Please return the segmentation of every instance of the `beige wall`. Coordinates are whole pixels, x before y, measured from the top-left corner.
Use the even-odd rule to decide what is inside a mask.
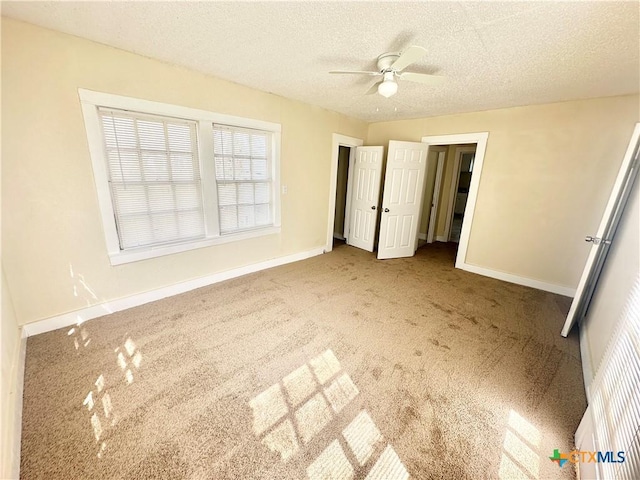
[[[5,278],[4,270],[2,270],[1,287],[1,300],[2,304],[1,313],[1,363],[1,386],[0,390],[1,400],[0,433],[1,437],[0,446],[1,453],[0,462],[0,478],[14,478],[18,468],[17,461],[19,457],[18,445],[16,435],[16,418],[22,418],[16,410],[19,400],[16,394],[18,383],[18,363],[21,334],[16,318],[10,293]]]
[[[362,138],[366,137],[366,123],[333,112],[241,86],[175,66],[50,30],[2,18],[2,113],[5,120],[2,131],[2,239],[6,274],[12,293],[18,321],[23,324],[71,311],[93,304],[124,297],[241,266],[322,246],[326,241],[332,133]],[[281,183],[288,186],[288,194],[282,197],[282,234],[215,246],[114,267],[109,265],[78,94],[78,87],[274,122],[282,124]],[[74,296],[70,268],[81,276],[98,297]]]
[[[385,144],[390,140],[420,141],[422,136],[481,132],[489,132],[487,147],[466,261],[471,264],[565,287],[576,288],[590,246],[583,241],[585,234],[597,228],[619,165],[635,124],[640,118],[639,96],[635,95],[512,108],[447,116],[370,124],[367,144]]]
[[[589,349],[592,375],[595,374],[605,352],[617,321],[622,316],[625,304],[635,282],[640,276],[640,178],[637,178],[633,193],[629,199],[622,218],[612,244],[587,315],[580,328],[584,330]],[[586,378],[584,382],[589,383],[593,378]]]

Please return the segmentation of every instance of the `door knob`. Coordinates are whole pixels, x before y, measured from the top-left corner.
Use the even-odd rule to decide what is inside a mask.
[[[611,240],[603,240],[602,238],[590,236],[586,236],[585,239],[586,242],[591,242],[595,244],[596,245],[600,245],[598,244],[602,243],[606,245],[611,244]]]
[[[376,206],[371,206],[371,208],[372,210],[376,210]]]
[[[388,208],[384,208],[384,211],[385,213],[390,211],[389,210]]]

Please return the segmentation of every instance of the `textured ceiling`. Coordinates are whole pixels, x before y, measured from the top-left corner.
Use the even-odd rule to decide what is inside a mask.
[[[323,107],[369,121],[412,118],[638,92],[640,83],[640,3],[634,2],[302,2],[24,2],[3,2],[1,14],[200,71],[251,87]],[[327,74],[330,69],[375,69],[376,56],[384,52],[401,50],[412,43],[427,48],[427,57],[407,69],[446,76],[446,82],[438,86],[427,86],[400,80],[398,95],[387,99],[377,95],[363,95],[376,78]]]

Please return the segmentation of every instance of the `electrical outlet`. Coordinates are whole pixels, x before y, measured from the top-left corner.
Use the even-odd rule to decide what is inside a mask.
[[[282,194],[285,195],[288,193],[288,189],[287,185],[282,185]]]

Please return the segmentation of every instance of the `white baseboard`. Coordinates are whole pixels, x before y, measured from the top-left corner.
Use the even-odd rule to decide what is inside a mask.
[[[21,337],[17,362],[15,379],[16,383],[14,403],[14,423],[13,427],[14,441],[14,449],[12,459],[12,478],[18,479],[20,467],[21,441],[24,385],[27,339],[27,333],[23,327],[21,330]]]
[[[418,237],[420,240],[425,240],[426,242],[427,238],[427,234],[421,233],[420,234],[419,232]]]
[[[314,249],[261,262],[221,272],[146,292],[92,306],[45,319],[24,325],[23,328],[27,336],[32,336],[72,325],[76,325],[88,320],[112,313],[124,310],[168,297],[237,277],[274,267],[310,258],[324,253],[324,247],[319,247]]]
[[[447,236],[436,236],[435,239],[436,241],[443,242],[448,242],[448,240]]]
[[[569,297],[575,297],[576,290],[568,287],[562,286],[503,272],[473,265],[464,263],[456,263],[455,267],[466,271],[501,280],[512,283],[530,287],[550,292]]]
[[[10,373],[9,384],[4,386],[8,389],[7,401],[7,405],[3,405],[2,417],[5,424],[2,433],[3,436],[2,441],[4,450],[2,453],[2,460],[4,464],[0,466],[0,477],[9,479],[18,479],[20,468],[21,438],[22,416],[25,366],[27,337],[23,328],[19,331],[20,337],[12,362]]]

